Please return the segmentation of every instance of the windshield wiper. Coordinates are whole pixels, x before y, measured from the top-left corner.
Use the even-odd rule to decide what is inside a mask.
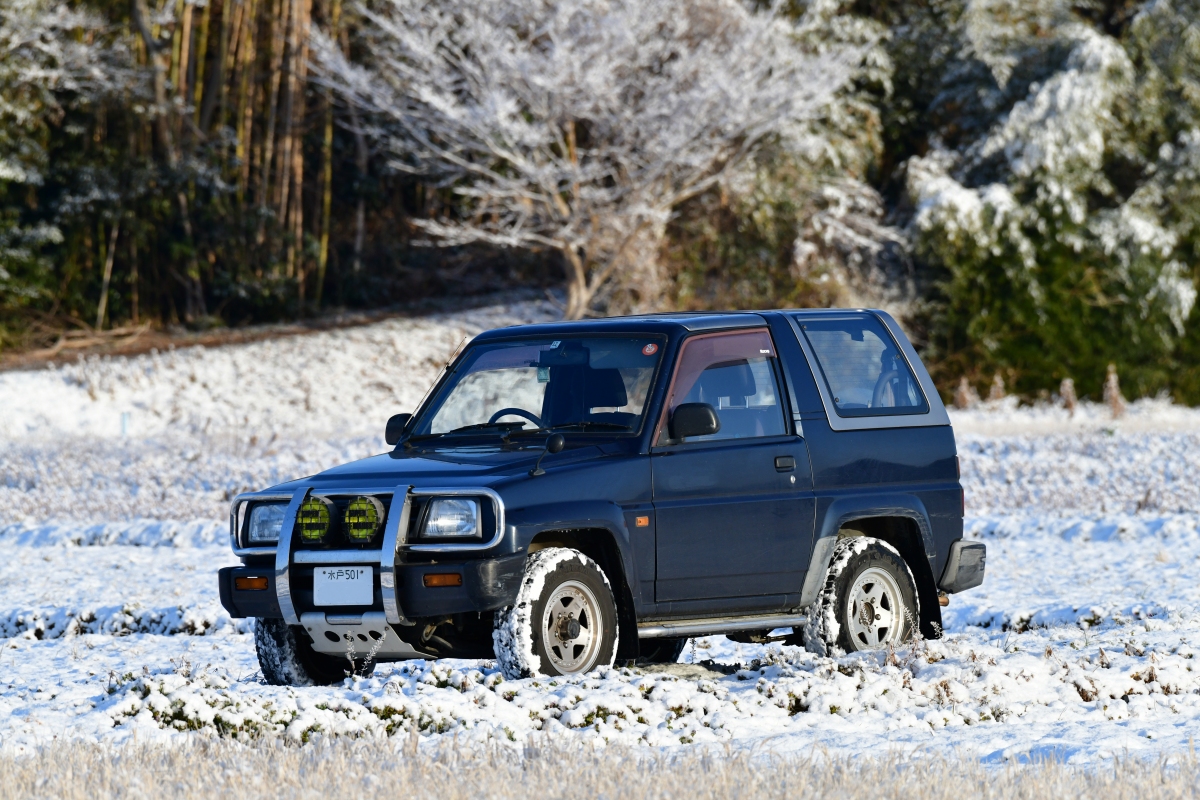
[[[502,422],[495,422],[491,423],[481,423],[464,426],[445,432],[451,434],[464,432],[481,431],[489,429],[495,429],[507,431],[511,429],[521,427],[524,423]]]
[[[615,423],[592,421],[581,421],[578,422],[552,426],[549,430],[576,429],[583,431],[589,429],[607,430],[632,431],[632,427]]]
[[[506,436],[509,437],[520,435],[543,435],[551,432],[551,428],[541,427],[539,428],[521,428],[510,431]]]
[[[519,424],[510,422],[500,422],[496,423],[481,423],[465,426],[447,431],[431,434],[418,435],[409,437],[409,441],[420,441],[437,438],[448,435],[463,433],[485,432],[491,429],[505,432],[506,434],[511,432],[512,428]]]

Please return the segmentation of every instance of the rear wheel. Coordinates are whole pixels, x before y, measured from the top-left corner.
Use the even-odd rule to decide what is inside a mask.
[[[811,609],[804,631],[804,643],[809,650],[823,655],[880,649],[901,644],[911,638],[919,616],[919,604],[915,582],[910,569],[898,552],[889,544],[873,537],[858,536],[840,540],[834,550],[824,588]]]
[[[298,686],[329,685],[339,683],[349,676],[368,677],[374,672],[374,662],[366,659],[351,659],[316,652],[303,628],[289,626],[281,619],[257,619],[255,627],[255,645],[262,674],[268,684]]]
[[[524,578],[514,605],[496,613],[493,639],[496,657],[502,672],[510,679],[532,676],[581,674],[601,666],[611,666],[614,660],[617,640],[616,607],[608,580],[597,563],[574,549],[553,547],[538,551],[528,558]]]

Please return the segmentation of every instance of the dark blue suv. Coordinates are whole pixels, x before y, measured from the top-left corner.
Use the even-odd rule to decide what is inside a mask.
[[[954,437],[945,408],[915,351],[890,315],[870,309],[652,315],[512,327],[482,333],[453,361],[415,413],[395,415],[386,424],[390,452],[233,500],[231,542],[243,565],[220,570],[221,601],[233,617],[256,617],[256,644],[264,677],[278,684],[327,683],[370,671],[378,660],[495,656],[507,676],[574,674],[621,661],[675,661],[688,637],[719,633],[744,642],[784,641],[829,654],[887,647],[919,633],[937,638],[946,596],[982,583],[985,547],[963,540],[963,502]]]

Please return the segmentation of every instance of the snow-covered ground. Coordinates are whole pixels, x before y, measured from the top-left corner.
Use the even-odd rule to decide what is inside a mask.
[[[227,616],[217,600],[214,570],[231,561],[223,518],[231,495],[382,450],[381,426],[389,414],[412,407],[464,336],[494,325],[553,317],[547,305],[524,304],[208,350],[195,349],[0,376],[0,748],[21,750],[57,739],[141,742],[234,733],[296,738],[399,734],[415,726],[428,735],[524,741],[531,732],[650,745],[727,742],[800,752],[818,746],[839,754],[932,749],[993,760],[1050,755],[1084,763],[1116,754],[1156,756],[1186,749],[1200,722],[1200,676],[1193,646],[1200,648],[1200,488],[1200,413],[1158,401],[1138,402],[1117,422],[1100,406],[1083,405],[1072,418],[1063,409],[997,406],[953,413],[968,499],[968,531],[990,547],[985,586],[951,598],[944,639],[877,656],[825,659],[791,648],[739,645],[718,636],[697,640],[674,669],[616,669],[575,679],[504,681],[489,661],[451,661],[382,665],[371,679],[331,688],[295,689],[262,686],[248,626]]]

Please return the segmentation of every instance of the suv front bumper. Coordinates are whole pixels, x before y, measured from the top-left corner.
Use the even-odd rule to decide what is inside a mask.
[[[522,578],[525,558],[524,553],[503,557],[450,562],[397,564],[395,568],[395,592],[398,605],[405,618],[412,620],[448,616],[460,613],[493,611],[513,604]],[[222,604],[231,617],[285,618],[278,600],[274,570],[268,567],[234,566],[219,570],[220,595]],[[454,573],[462,576],[462,585],[426,587],[424,575]],[[240,578],[266,578],[266,589],[238,589],[236,580]],[[320,611],[330,615],[339,614],[336,607],[316,609],[301,606],[295,609],[300,613]],[[293,600],[298,600],[298,592],[293,592]]]

